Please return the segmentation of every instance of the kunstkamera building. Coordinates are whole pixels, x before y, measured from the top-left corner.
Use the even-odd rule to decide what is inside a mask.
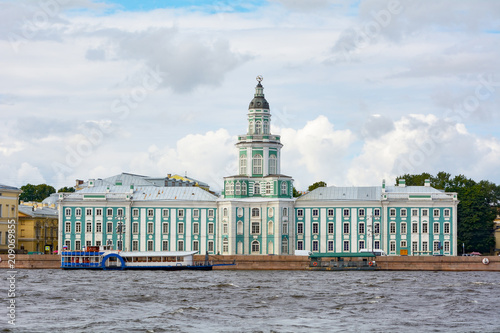
[[[353,187],[321,187],[298,198],[293,198],[293,178],[281,173],[281,136],[270,133],[271,113],[259,77],[254,96],[248,108],[246,134],[239,135],[235,146],[238,151],[238,174],[224,177],[224,190],[219,197],[197,186],[197,182],[180,180],[169,177],[149,177],[125,173],[104,179],[92,179],[83,184],[83,189],[73,193],[59,193],[59,246],[74,250],[89,246],[112,245],[116,248],[129,251],[196,251],[213,254],[280,255],[294,254],[294,250],[307,250],[316,253],[356,253],[364,249],[382,249],[389,255],[457,255],[457,194],[444,192],[430,187],[430,181],[426,181],[425,186],[405,186],[404,179],[396,186],[387,186],[383,180],[381,186]]]

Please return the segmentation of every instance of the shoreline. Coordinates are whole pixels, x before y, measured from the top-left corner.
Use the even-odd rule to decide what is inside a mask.
[[[500,256],[481,256],[473,257],[451,256],[386,256],[376,258],[378,270],[383,271],[489,271],[500,272]],[[235,260],[236,266],[215,266],[212,270],[308,270],[310,260],[305,256],[283,255],[224,255],[210,255],[209,258],[215,264],[231,263]],[[0,269],[56,269],[60,269],[61,261],[60,255],[32,255],[16,254],[15,263],[14,268],[9,267],[9,260],[7,254],[1,254]],[[204,260],[205,255],[196,255],[194,260]],[[488,258],[489,264],[483,264],[483,258]]]

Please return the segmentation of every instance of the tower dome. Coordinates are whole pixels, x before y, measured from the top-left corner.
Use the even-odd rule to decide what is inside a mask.
[[[257,79],[258,83],[255,89],[256,89],[254,96],[252,100],[249,105],[249,109],[269,109],[269,104],[265,98],[264,95],[263,90],[263,86],[261,85],[262,77],[263,76],[258,76]]]

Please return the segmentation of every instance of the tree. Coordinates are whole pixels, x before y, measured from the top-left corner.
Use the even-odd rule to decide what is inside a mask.
[[[73,187],[65,187],[61,188],[57,191],[58,193],[61,192],[75,192],[75,188]]]
[[[300,197],[301,195],[301,193],[297,191],[295,187],[293,187],[293,197]]]
[[[327,183],[323,181],[318,181],[320,182],[316,182],[308,187],[308,190],[309,192],[314,190],[315,189],[319,187],[326,187],[327,185]]]
[[[28,184],[20,187],[23,192],[18,199],[26,202],[29,201],[33,201],[40,202],[52,194],[56,192],[53,186],[45,184],[34,185],[28,183]]]
[[[406,174],[397,178],[397,182],[400,179],[405,179],[408,186],[423,186],[425,179],[430,179],[432,187],[443,190],[447,192],[456,192],[460,201],[457,210],[457,227],[458,245],[464,243],[466,252],[475,251],[486,253],[490,252],[494,245],[493,227],[497,209],[500,207],[500,187],[487,181],[482,181],[477,183],[463,175],[458,175],[452,178],[450,174],[445,172],[439,172],[435,177],[426,172],[419,175],[412,175]]]

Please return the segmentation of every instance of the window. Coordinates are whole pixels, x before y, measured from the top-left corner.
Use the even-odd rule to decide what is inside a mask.
[[[272,186],[271,182],[267,182],[266,185],[266,194],[268,195],[272,194]]]
[[[107,233],[113,233],[113,224],[112,222],[108,222],[107,225]]]
[[[252,253],[260,253],[260,243],[258,241],[254,240],[251,244],[251,249]]]
[[[214,223],[208,223],[208,234],[214,234]]]
[[[195,251],[199,251],[199,243],[196,239],[194,242],[193,240],[192,250]]]
[[[365,232],[365,224],[363,223],[359,223],[358,228],[358,233],[360,234],[364,234]]]
[[[297,223],[297,234],[303,234],[303,224],[304,223],[301,222]]]
[[[122,215],[123,217],[123,209],[122,208],[118,208],[117,211],[117,216],[121,217]]]
[[[314,252],[318,252],[319,250],[319,242],[316,240],[315,239],[312,243],[312,251]]]
[[[241,184],[238,180],[238,182],[236,182],[235,187],[235,195],[241,195]]]
[[[193,212],[193,217],[195,218],[199,218],[199,209],[194,209]]]
[[[71,231],[71,224],[70,222],[66,222],[65,225],[65,231],[66,233],[70,233]],[[0,241],[1,243],[1,238]]]
[[[364,217],[365,215],[365,209],[362,208],[358,210],[358,216],[360,217]]]
[[[423,223],[422,226],[422,233],[428,233],[428,225],[427,223]]]
[[[395,253],[396,251],[396,241],[390,241],[390,251],[391,253]]]
[[[76,233],[80,233],[81,231],[81,222],[76,222],[75,225],[75,231]]]
[[[137,218],[139,215],[139,209],[136,209],[136,208],[132,210],[132,216]]]
[[[303,242],[304,241],[301,240],[297,241],[297,250],[303,250]]]
[[[287,238],[283,238],[282,240],[281,249],[281,253],[284,254],[288,254],[288,240]]]
[[[349,251],[349,241],[344,241],[343,244],[343,251],[345,252]]]
[[[270,221],[268,223],[268,234],[273,234],[273,223],[274,222]]]
[[[69,216],[67,217],[71,216],[71,209],[70,208],[66,208],[65,211],[65,216]]]
[[[209,218],[213,218],[214,216],[214,210],[213,209],[209,209],[208,212],[208,216]]]
[[[349,232],[349,223],[344,223],[343,226],[343,232],[344,234],[348,234]]]
[[[444,212],[444,217],[450,217],[450,209],[445,209]]]
[[[107,216],[109,217],[113,215],[113,209],[112,208],[108,208],[107,211]]]
[[[208,241],[207,246],[208,244],[208,251],[212,253],[214,252],[214,242],[212,241]]]
[[[149,234],[153,234],[154,232],[154,224],[151,222],[150,221],[147,225],[147,233]]]
[[[363,241],[359,241],[359,250],[365,249],[365,241],[361,240]]]
[[[76,208],[75,212],[75,216],[78,217],[82,216],[81,215],[81,209],[80,208]]]
[[[400,245],[401,248],[406,248],[407,246],[407,241],[405,240],[401,240]]]
[[[405,209],[401,209],[400,212],[401,217],[406,217],[407,215],[407,210]]]
[[[418,233],[418,224],[416,223],[412,223],[412,233]]]
[[[334,217],[334,209],[330,209],[332,208],[328,209],[328,217]]]
[[[150,218],[154,217],[154,210],[152,209],[148,209],[147,212],[147,216]]]
[[[328,224],[328,234],[333,234],[334,232],[334,224],[335,223],[331,222],[329,223]]]
[[[229,248],[228,239],[226,238],[224,238],[222,246],[222,250],[223,254],[227,254],[229,252]]]
[[[440,216],[440,212],[439,209],[434,209],[433,212],[433,217],[438,217]]]
[[[254,185],[254,194],[260,194],[260,183],[256,182]]]
[[[422,251],[427,252],[428,250],[428,245],[427,241],[423,241],[422,244]]]
[[[92,223],[86,223],[86,232],[88,233],[92,232]]]
[[[327,248],[328,250],[326,251],[330,252],[333,252],[334,250],[334,242],[330,240],[327,243]]]
[[[256,121],[255,124],[255,134],[261,134],[262,126],[262,125],[260,121]]]
[[[319,223],[316,222],[312,224],[312,233],[314,234],[318,234],[319,232]]]
[[[284,235],[288,234],[288,223],[283,223],[282,226],[282,234]]]
[[[318,217],[319,215],[319,209],[313,209],[312,212],[312,216],[314,217]]]
[[[286,208],[283,208],[282,212],[282,216],[285,217],[289,216],[288,215],[288,208],[284,207]]]
[[[251,226],[252,234],[260,234],[260,222],[252,222]]]
[[[374,240],[374,249],[380,249],[380,241],[376,240],[375,242]]]
[[[153,240],[148,240],[147,243],[147,251],[153,251],[154,249],[154,244]]]
[[[101,246],[101,241],[96,241],[96,246],[100,246],[99,247]]]
[[[418,251],[418,242],[414,241],[413,243],[412,241],[412,252],[415,253]]]
[[[445,234],[449,234],[450,232],[450,223],[444,223],[444,232]]]
[[[184,241],[182,240],[178,240],[177,245],[177,251],[184,251]]]
[[[252,217],[259,217],[260,215],[260,209],[258,208],[252,208]]]
[[[86,210],[86,216],[91,216],[92,214],[92,209],[88,208]]]
[[[245,175],[247,172],[247,156],[245,155],[240,155],[239,160],[240,171],[240,175]]]
[[[380,234],[380,223],[375,223],[374,226],[374,234]]]
[[[439,234],[439,228],[440,230],[439,225],[439,223],[434,223],[433,226],[433,233],[435,234]]]
[[[345,217],[349,217],[349,209],[344,209],[343,212],[343,216]]]
[[[138,222],[134,222],[133,224],[132,222],[132,233],[134,234],[138,234],[139,232],[139,224]]]
[[[253,157],[253,174],[260,175],[262,174],[262,156],[258,154],[254,156]]]
[[[282,182],[281,187],[281,193],[282,195],[286,195],[288,192],[288,187],[286,182]]]
[[[75,249],[76,251],[80,251],[81,249],[81,242],[80,240],[76,240],[75,243]]]
[[[244,181],[242,184],[242,195],[247,195],[247,185]]]
[[[450,243],[449,241],[445,241],[444,244],[444,251],[446,252],[450,252]]]
[[[427,215],[428,217],[428,210],[427,209],[423,209],[422,212],[422,216],[426,217]]]
[[[376,217],[380,217],[380,209],[376,208],[378,209],[374,209],[374,216]]]
[[[169,210],[167,209],[163,209],[162,212],[162,217],[164,218],[168,218],[169,216]]]
[[[439,241],[434,241],[433,244],[433,251],[435,252],[439,252],[441,248],[440,243]]]
[[[277,174],[277,159],[275,155],[271,155],[269,158],[269,174],[273,175]]]
[[[395,222],[391,222],[390,225],[390,234],[395,234],[396,232],[396,224]]]
[[[178,234],[184,234],[184,223],[180,222],[179,224],[178,222]]]
[[[400,229],[401,234],[406,234],[407,232],[407,224],[404,222],[400,224],[400,228],[401,230]]]
[[[193,234],[197,235],[198,233],[199,235],[199,223],[195,222],[194,224],[193,222]]]
[[[66,240],[65,243],[65,245],[69,251],[71,248],[71,241],[70,240]]]
[[[169,251],[169,244],[168,240],[163,240],[162,243],[162,251]]]
[[[228,225],[229,224],[225,223],[223,225],[223,234],[228,234]]]
[[[392,208],[390,210],[390,217],[395,217],[396,215],[396,209]]]
[[[178,212],[178,217],[180,218],[184,218],[184,209],[179,209]]]
[[[416,217],[417,215],[418,217],[418,210],[416,209],[412,209],[412,216]]]
[[[303,209],[298,209],[297,212],[297,217],[303,217],[303,213],[304,213]]]
[[[238,221],[237,226],[237,233],[238,235],[242,235],[243,233],[243,223],[242,221]]]

